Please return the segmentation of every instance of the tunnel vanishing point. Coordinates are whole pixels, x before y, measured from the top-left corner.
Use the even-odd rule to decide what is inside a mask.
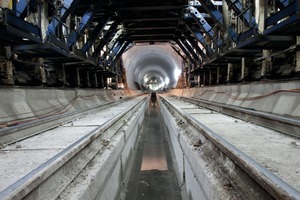
[[[0,0],[0,200],[19,199],[35,200],[40,199],[124,200],[153,199],[157,200],[268,199],[300,199],[300,80],[300,0],[108,0]]]

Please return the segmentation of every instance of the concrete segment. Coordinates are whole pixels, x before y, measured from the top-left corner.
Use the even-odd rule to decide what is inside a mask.
[[[216,86],[196,88],[184,89],[171,90],[170,93],[175,95],[196,98],[229,105],[233,105],[249,109],[281,115],[285,115],[295,117],[300,117],[300,104],[299,106],[300,98],[300,81],[296,80],[295,81],[270,83],[251,83],[243,85],[238,85]],[[298,92],[288,92],[288,90],[292,90],[297,88]]]

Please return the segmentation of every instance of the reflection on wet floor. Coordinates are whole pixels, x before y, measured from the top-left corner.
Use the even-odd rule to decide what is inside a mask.
[[[181,200],[181,194],[171,158],[166,137],[160,126],[159,105],[151,101],[149,104],[149,115],[146,120],[143,129],[143,137],[138,150],[138,154],[136,157],[135,166],[133,169],[127,190],[126,200]]]

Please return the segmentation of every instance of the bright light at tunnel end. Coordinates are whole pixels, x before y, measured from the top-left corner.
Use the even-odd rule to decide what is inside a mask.
[[[139,88],[154,91],[164,90],[176,87],[180,76],[182,72],[181,68],[182,60],[167,43],[162,45],[146,46],[136,46],[132,48],[123,55],[123,63],[125,67],[126,71],[126,75],[127,83],[128,87],[133,88]]]
[[[176,67],[174,71],[174,77],[177,81],[178,79],[181,74],[181,70]]]

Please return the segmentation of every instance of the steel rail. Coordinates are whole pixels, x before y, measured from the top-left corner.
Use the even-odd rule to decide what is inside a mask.
[[[221,104],[221,103],[212,102],[204,100],[197,99],[184,97],[174,96],[190,103],[223,113],[240,119],[264,126],[273,130],[279,131],[284,133],[295,137],[300,138],[300,118],[295,118],[268,113],[259,111],[251,110],[239,107]]]
[[[210,129],[190,115],[183,111],[178,107],[165,98],[161,97],[164,104],[170,109],[175,111],[186,120],[200,132],[228,157],[250,176],[254,180],[271,195],[276,199],[300,199],[300,195],[299,191],[298,191],[278,177],[272,173],[253,159],[244,153]]]

